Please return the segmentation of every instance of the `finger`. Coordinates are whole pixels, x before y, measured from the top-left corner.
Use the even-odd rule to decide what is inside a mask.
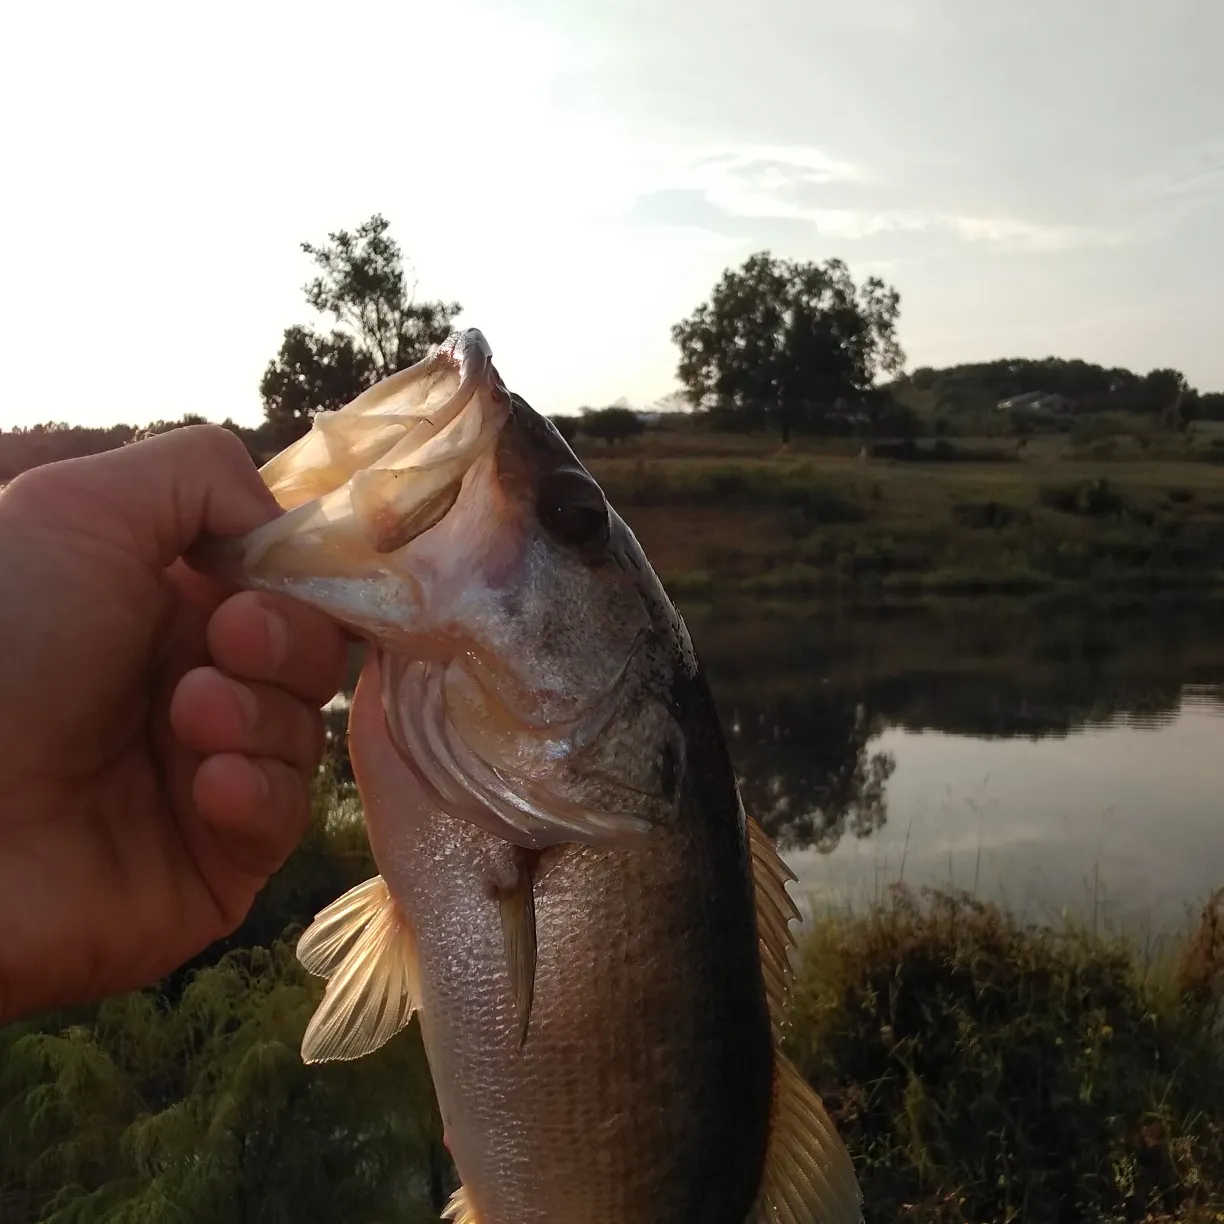
[[[238,536],[276,517],[281,512],[240,439],[233,432],[216,425],[198,425],[179,428],[105,453],[51,463],[19,476],[5,492],[45,524],[68,527],[122,546],[153,568],[166,569],[203,535]]]
[[[281,867],[305,832],[310,820],[310,798],[307,782],[298,771],[279,760],[228,754],[209,756],[198,767],[191,792],[197,811],[216,836],[222,851],[239,870],[264,878]]]
[[[317,768],[326,742],[321,711],[270,685],[238,682],[212,667],[200,667],[186,673],[176,687],[170,702],[170,722],[175,734],[186,747],[203,756],[228,753],[276,758],[306,774]]]
[[[327,617],[297,600],[268,593],[242,592],[221,603],[209,621],[206,640],[215,663],[234,676],[271,683],[320,706],[339,690],[348,664],[348,645],[339,627]]]

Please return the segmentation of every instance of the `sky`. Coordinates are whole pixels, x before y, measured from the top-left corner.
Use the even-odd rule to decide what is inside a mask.
[[[723,270],[762,248],[792,259],[845,259],[856,279],[878,274],[901,291],[900,335],[910,367],[1048,353],[1140,369],[1175,365],[1201,390],[1224,390],[1224,5],[1215,0],[855,0],[666,1],[526,0],[216,2],[205,5],[44,3],[6,6],[0,19],[0,223],[6,241],[0,302],[0,427],[46,421],[141,424],[190,412],[254,424],[260,417],[259,378],[289,324],[313,322],[300,291],[310,268],[298,245],[383,212],[415,270],[418,297],[460,300],[459,324],[483,329],[507,384],[546,413],[626,399],[644,407],[677,388],[670,327],[704,300]]]

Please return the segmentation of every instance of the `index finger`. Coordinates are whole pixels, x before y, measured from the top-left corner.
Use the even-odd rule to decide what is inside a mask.
[[[269,592],[242,591],[221,603],[210,617],[206,632],[209,651],[217,665],[234,676],[271,683],[320,707],[336,694],[344,680],[349,660],[349,642],[339,626],[322,613],[295,599]]]

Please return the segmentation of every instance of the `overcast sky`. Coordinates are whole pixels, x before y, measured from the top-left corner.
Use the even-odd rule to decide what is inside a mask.
[[[259,418],[258,379],[287,325],[311,320],[299,290],[309,271],[297,245],[382,210],[418,271],[420,296],[460,299],[463,323],[484,329],[507,382],[545,412],[625,398],[642,406],[675,388],[670,326],[704,298],[724,267],[763,247],[794,258],[845,258],[856,278],[878,273],[899,287],[908,367],[1014,355],[1060,355],[1134,367],[1177,366],[1201,389],[1224,389],[1224,10],[1219,0],[895,0],[734,2],[730,0],[499,0],[432,3],[52,3],[9,5],[0,19],[0,214],[4,236],[0,426],[46,420],[135,423],[192,412],[253,422]]]

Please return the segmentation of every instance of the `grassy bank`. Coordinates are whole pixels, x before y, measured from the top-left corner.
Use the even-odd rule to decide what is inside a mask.
[[[947,443],[922,445],[918,458],[883,458],[847,441],[772,450],[764,440],[676,432],[616,451],[589,444],[583,455],[669,585],[678,592],[737,589],[751,594],[788,596],[854,590],[886,594],[1022,592],[1092,587],[1122,591],[1216,586],[1224,582],[1224,467],[1215,464],[1210,446],[1108,458],[1064,441],[1043,439],[1019,449],[1013,440]]]

